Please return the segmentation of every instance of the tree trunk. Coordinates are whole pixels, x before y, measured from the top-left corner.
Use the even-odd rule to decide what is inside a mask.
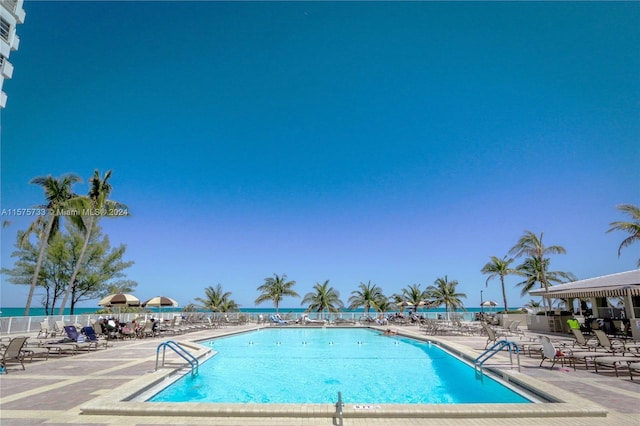
[[[505,313],[508,312],[508,308],[506,294],[504,280],[504,279],[501,275],[501,282],[502,288],[503,300],[505,311]]]
[[[65,291],[64,297],[60,306],[59,315],[64,315],[64,311],[69,298],[71,292],[78,274],[82,266],[82,261],[87,249],[90,238],[95,220],[94,216],[90,216],[89,225],[86,230],[85,237],[81,251],[75,266],[71,277],[68,285]],[[73,301],[72,303],[71,314],[73,314]]]
[[[30,308],[35,290],[37,284],[42,263],[48,242],[49,237],[53,226],[54,220],[54,216],[50,216],[46,229],[41,239],[41,245],[40,250],[37,261],[28,296],[25,307],[24,316],[29,316]]]

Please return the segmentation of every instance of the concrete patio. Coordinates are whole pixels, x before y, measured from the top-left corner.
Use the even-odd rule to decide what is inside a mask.
[[[85,425],[165,425],[169,424],[192,425],[332,425],[333,405],[300,405],[277,411],[268,405],[244,404],[242,415],[238,415],[238,405],[220,403],[215,419],[205,410],[195,416],[197,409],[187,415],[172,413],[141,414],[135,411],[120,410],[117,414],[85,414],[100,412],[100,406],[125,407],[129,404],[145,404],[119,401],[140,381],[154,380],[157,344],[167,339],[149,338],[117,341],[110,348],[75,355],[57,356],[25,363],[26,371],[12,365],[8,374],[0,376],[0,419],[3,426],[80,424]],[[631,381],[626,371],[618,378],[611,372],[594,372],[593,368],[587,371],[579,363],[577,371],[556,365],[553,370],[537,367],[541,359],[521,356],[521,372],[512,367],[504,354],[498,354],[485,365],[525,383],[532,383],[555,395],[560,395],[567,404],[534,404],[519,415],[506,417],[500,411],[488,406],[473,408],[454,408],[450,406],[388,407],[370,415],[347,405],[344,409],[344,425],[493,425],[497,424],[524,425],[554,424],[575,425],[624,425],[640,423],[640,380]],[[430,339],[435,343],[441,342],[459,353],[475,357],[482,352],[487,337],[462,335],[428,336],[415,326],[395,327],[402,334]],[[255,324],[218,329],[207,329],[172,337],[176,341],[193,342],[233,332],[255,329]],[[168,366],[173,368],[185,364],[182,359],[167,353]],[[204,348],[196,355],[207,356]]]

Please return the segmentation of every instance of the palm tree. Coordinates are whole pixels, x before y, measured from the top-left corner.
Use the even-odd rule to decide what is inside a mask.
[[[517,269],[524,273],[529,278],[523,282],[533,279],[540,283],[547,293],[550,285],[550,281],[554,281],[558,282],[557,278],[563,275],[569,276],[572,274],[561,272],[555,272],[556,276],[553,280],[549,279],[547,271],[550,261],[547,256],[553,254],[567,254],[564,247],[557,245],[546,247],[543,243],[543,233],[541,232],[539,237],[527,229],[515,245],[510,249],[509,254],[518,258],[524,256],[529,257],[523,264],[518,266]],[[528,288],[528,284],[524,284],[524,288]],[[522,282],[516,285],[523,285]]]
[[[521,293],[522,297],[535,288],[537,282],[541,284],[539,285],[543,288],[542,281],[544,278],[548,284],[553,283],[563,283],[569,281],[575,280],[574,274],[558,271],[548,271],[548,267],[550,263],[550,258],[544,258],[542,262],[537,258],[527,258],[522,264],[518,266],[519,275],[523,276],[525,279],[515,285],[522,287]]]
[[[402,301],[411,302],[416,308],[422,304],[424,304],[425,300],[428,296],[427,292],[420,289],[420,284],[412,284],[407,287],[402,289]]]
[[[379,311],[386,298],[383,294],[381,288],[374,284],[371,284],[370,280],[366,285],[362,281],[359,286],[359,290],[355,290],[351,292],[351,295],[348,301],[349,305],[349,309],[356,309],[363,305],[365,311],[365,315],[368,316],[369,309],[373,309]]]
[[[72,188],[73,184],[81,182],[81,178],[74,174],[67,174],[55,179],[52,175],[33,178],[29,183],[38,185],[42,187],[45,194],[46,204],[41,206],[42,209],[46,209],[47,215],[38,217],[24,234],[24,241],[29,238],[31,233],[37,233],[39,242],[40,249],[26,303],[24,315],[28,317],[34,292],[37,284],[40,271],[48,243],[59,230],[60,218],[64,216],[69,219],[81,229],[83,228],[82,222],[77,214],[73,210],[69,209],[72,200],[76,199],[77,195],[72,192]]]
[[[489,274],[484,286],[488,287],[488,282],[495,277],[500,277],[504,306],[506,311],[508,311],[508,307],[506,294],[504,280],[505,276],[511,274],[519,274],[518,270],[508,266],[515,260],[512,258],[507,259],[505,255],[501,260],[495,256],[491,256],[491,261],[484,265],[481,271],[484,274]]]
[[[279,304],[283,297],[287,296],[296,297],[300,297],[292,288],[296,283],[296,281],[286,281],[287,276],[284,273],[281,277],[274,273],[274,277],[269,277],[264,279],[265,283],[256,289],[263,293],[255,300],[255,304],[259,304],[270,299],[274,303],[276,310],[276,316],[278,313]]]
[[[309,304],[307,311],[309,312],[313,311],[322,313],[322,319],[324,319],[324,311],[326,310],[330,312],[339,312],[344,306],[343,302],[340,299],[339,292],[332,287],[329,287],[329,280],[326,280],[323,284],[317,283],[313,286],[314,292],[310,292],[305,295],[300,305]]]
[[[385,297],[384,299],[378,302],[378,308],[380,312],[389,312],[394,310],[397,309],[397,306],[393,304],[393,301]]]
[[[89,191],[87,197],[79,197],[76,201],[77,206],[82,209],[82,217],[84,232],[84,242],[67,287],[59,311],[59,315],[63,315],[70,294],[75,284],[78,273],[83,266],[83,262],[94,227],[100,217],[119,217],[128,214],[128,209],[125,205],[115,201],[107,199],[112,190],[112,185],[108,182],[111,176],[111,170],[106,171],[102,179],[97,168],[93,175],[89,180]]]
[[[533,309],[541,307],[541,303],[539,301],[531,300],[525,304],[524,307],[526,308]]]
[[[627,214],[631,217],[631,221],[627,222],[621,221],[617,221],[610,223],[611,228],[606,232],[619,231],[623,231],[631,235],[623,240],[618,249],[618,256],[620,256],[622,249],[632,244],[632,243],[640,241],[640,207],[629,204],[624,204],[616,207],[617,209]],[[640,258],[637,263],[637,265],[640,269]]]
[[[465,311],[461,298],[466,298],[466,294],[456,292],[456,286],[460,283],[456,280],[449,281],[447,276],[445,274],[444,278],[438,278],[434,281],[434,285],[430,286],[426,289],[427,294],[431,300],[430,300],[429,305],[433,307],[444,305],[446,310],[447,318],[449,318],[449,312],[461,309]]]
[[[232,310],[233,304],[237,309],[237,305],[230,298],[232,292],[224,292],[220,283],[215,288],[212,286],[205,288],[205,298],[196,298],[195,300],[201,303],[203,307],[212,311],[213,312],[225,312]]]

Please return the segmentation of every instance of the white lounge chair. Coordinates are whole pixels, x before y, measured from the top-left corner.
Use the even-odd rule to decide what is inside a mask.
[[[551,370],[559,359],[563,367],[565,360],[570,362],[570,366],[572,363],[574,370],[576,369],[575,358],[572,353],[568,352],[561,351],[556,348],[551,341],[548,336],[541,336],[540,339],[543,347],[542,354],[542,359],[540,365],[541,366],[544,361],[548,359],[548,360],[552,361]]]

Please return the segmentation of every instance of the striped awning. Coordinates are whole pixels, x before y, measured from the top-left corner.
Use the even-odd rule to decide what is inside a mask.
[[[533,296],[540,296],[552,298],[575,298],[608,297],[640,296],[640,269],[626,272],[599,277],[582,280],[556,286],[549,287],[548,292],[543,289],[538,289],[528,293]]]

